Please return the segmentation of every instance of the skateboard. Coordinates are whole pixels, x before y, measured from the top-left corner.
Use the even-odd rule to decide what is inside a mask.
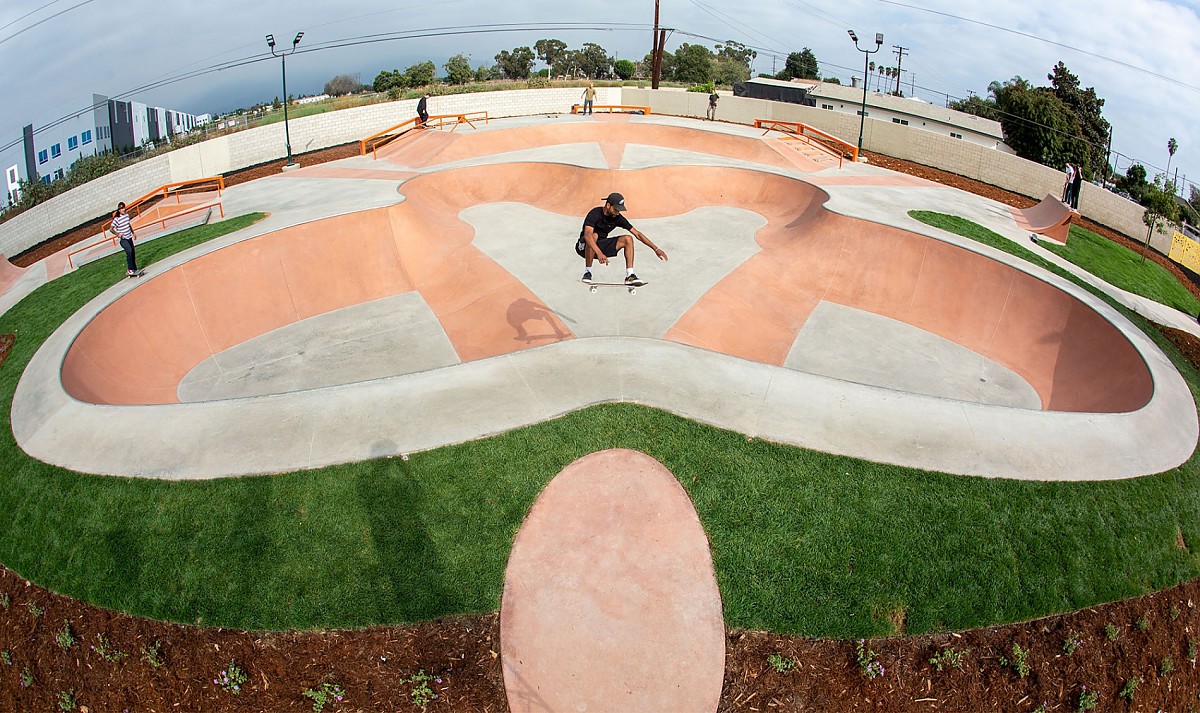
[[[580,282],[589,286],[589,292],[593,293],[597,292],[597,288],[601,286],[613,286],[626,288],[629,294],[636,294],[637,289],[650,283],[646,282],[643,282],[639,285],[629,285],[623,282],[614,283],[606,282],[598,282],[594,281],[590,282],[585,282],[581,279]]]
[[[137,272],[131,275],[129,274],[126,275],[127,278],[137,278],[141,277],[145,275],[144,269],[139,269]]]

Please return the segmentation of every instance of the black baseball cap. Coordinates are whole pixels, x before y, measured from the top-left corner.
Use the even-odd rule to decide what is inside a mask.
[[[613,206],[617,210],[622,213],[626,208],[622,194],[614,192],[609,195],[604,201]]]

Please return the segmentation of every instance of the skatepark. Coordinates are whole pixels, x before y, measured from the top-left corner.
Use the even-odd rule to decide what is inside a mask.
[[[1062,216],[1041,210],[1018,215],[1000,203],[873,166],[812,156],[752,127],[661,116],[560,115],[499,119],[469,129],[416,131],[364,156],[303,168],[225,189],[220,201],[227,217],[263,211],[266,220],[149,265],[143,278],[118,282],[66,319],[38,349],[19,378],[10,414],[15,441],[31,458],[79,473],[176,481],[227,479],[314,469],[410,456],[559,419],[599,404],[638,404],[769,443],[946,474],[1035,481],[1113,481],[1160,473],[1189,461],[1197,444],[1197,412],[1187,383],[1155,343],[1118,311],[1073,283],[1006,253],[920,223],[908,211],[929,210],[965,217],[1027,247],[1034,228],[1062,229]],[[516,532],[504,579],[501,620],[504,679],[511,710],[559,709],[640,691],[641,710],[712,710],[720,696],[724,656],[722,597],[705,528],[677,475],[641,452],[609,448],[573,461],[546,485]],[[589,290],[573,247],[584,215],[613,190],[625,194],[629,220],[669,254],[664,263],[640,248],[635,266],[645,288]],[[1195,334],[1195,321],[1135,296],[1113,291],[1118,304]],[[46,283],[55,269],[8,278],[6,305]],[[620,257],[596,269],[598,281],[624,277]],[[113,432],[140,434],[113,448]]]
[[[1188,391],[1161,353],[1110,309],[1077,288],[983,246],[932,229],[908,217],[907,210],[929,208],[968,217],[1018,240],[1028,236],[1005,208],[955,190],[860,164],[824,165],[748,127],[711,127],[672,118],[612,116],[494,121],[468,132],[434,131],[396,141],[377,155],[306,168],[225,191],[226,212],[269,211],[272,218],[247,231],[156,265],[142,281],[119,285],[63,325],[30,365],[14,401],[13,428],[23,449],[42,460],[85,472],[187,478],[276,472],[423,450],[504,431],[602,402],[632,400],[765,439],[892,463],[958,473],[1023,478],[1121,478],[1157,472],[1181,463],[1193,451],[1195,411]],[[584,213],[614,189],[625,193],[631,220],[669,253],[667,263],[642,250],[635,267],[651,284],[633,296],[620,289],[588,293],[572,245]],[[116,420],[131,429],[163,434],[129,451],[79,447]],[[180,458],[174,443],[185,433],[203,458]]]

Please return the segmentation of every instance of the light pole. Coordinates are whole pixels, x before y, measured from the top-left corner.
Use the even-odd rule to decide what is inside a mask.
[[[295,166],[292,156],[288,118],[288,96],[286,88],[286,56],[295,52],[298,44],[303,36],[304,32],[299,32],[294,39],[291,49],[287,51],[281,51],[277,53],[275,49],[276,45],[273,34],[266,35],[267,43],[273,56],[281,57],[282,67],[283,93],[283,103],[285,123],[285,136],[287,156],[287,168]]]
[[[862,107],[860,113],[860,130],[858,142],[858,149],[860,157],[862,152],[863,134],[865,126],[866,106],[866,100],[867,88],[866,90],[869,55],[879,51],[883,42],[883,33],[877,33],[875,37],[876,47],[874,50],[865,50],[858,46],[858,38],[853,30],[848,30],[848,34],[855,44],[857,50],[864,53],[864,66]]]

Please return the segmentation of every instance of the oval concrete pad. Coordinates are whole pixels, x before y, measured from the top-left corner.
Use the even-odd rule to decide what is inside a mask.
[[[652,458],[632,450],[605,450],[577,460],[556,476],[537,499],[515,539],[506,573],[501,613],[502,664],[508,701],[512,712],[555,711],[687,712],[716,710],[724,680],[724,629],[720,597],[705,532],[686,492],[669,471]]]

